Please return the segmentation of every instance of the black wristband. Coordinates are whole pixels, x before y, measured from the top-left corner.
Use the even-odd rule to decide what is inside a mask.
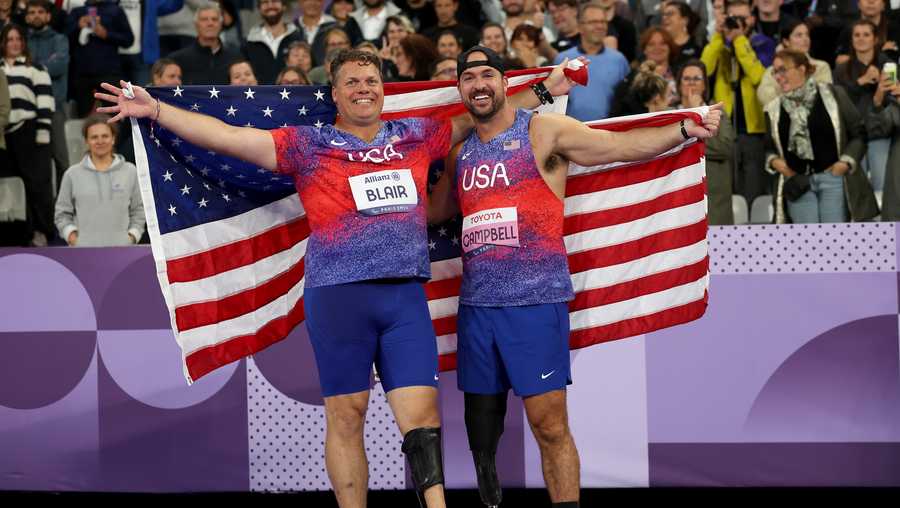
[[[681,133],[684,139],[686,140],[690,138],[685,128],[685,121],[683,118],[680,123],[680,127]]]
[[[544,82],[539,82],[530,86],[540,101],[542,105],[547,104],[553,104],[554,100],[552,95],[543,83]]]

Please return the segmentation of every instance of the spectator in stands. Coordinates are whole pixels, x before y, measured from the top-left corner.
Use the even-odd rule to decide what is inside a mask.
[[[715,137],[706,140],[706,164],[708,211],[708,221],[710,225],[729,225],[734,223],[732,203],[732,188],[733,146],[735,139],[734,129],[727,117],[723,117],[718,133]],[[675,109],[689,109],[708,105],[709,97],[707,84],[708,78],[704,64],[698,59],[685,61],[679,69],[676,79],[678,90],[678,98]]]
[[[49,146],[51,130],[51,119],[55,108],[49,74],[42,68],[33,65],[26,42],[25,31],[17,25],[9,24],[0,31],[0,49],[2,60],[0,67],[7,77],[11,106],[8,123],[5,129],[5,140],[9,153],[12,173],[22,178],[25,185],[28,204],[28,222],[32,244],[36,246],[46,246],[49,239],[53,237],[51,168]]]
[[[336,20],[334,25],[343,29],[348,35],[352,44],[356,45],[364,40],[361,29],[355,18],[350,15],[356,7],[352,0],[333,0],[331,4],[330,11],[331,16]]]
[[[547,64],[547,59],[539,53],[538,49],[541,43],[542,34],[540,29],[534,26],[525,24],[520,24],[513,32],[511,43],[512,51],[516,58],[520,60],[526,68],[538,67]]]
[[[351,13],[351,17],[356,21],[362,32],[364,40],[368,40],[377,44],[384,31],[388,17],[402,14],[402,11],[392,2],[384,0],[363,0],[363,5],[358,9]]]
[[[755,198],[769,191],[769,179],[763,169],[764,164],[765,122],[756,92],[766,68],[755,51],[751,39],[752,17],[748,0],[733,0],[727,4],[725,20],[703,51],[701,59],[713,77],[713,102],[724,102],[726,112],[736,125],[735,186],[736,193],[743,195],[751,207]]]
[[[343,49],[341,48],[336,48],[329,51],[326,55],[323,65],[313,68],[308,74],[308,78],[312,84],[316,84],[327,85],[331,83],[330,65],[331,63]]]
[[[297,67],[307,73],[312,69],[313,65],[311,49],[309,45],[306,41],[295,41],[289,46],[287,55],[285,59],[285,67]]]
[[[0,29],[10,24],[24,24],[24,13],[17,10],[13,0],[0,0]]]
[[[298,3],[301,9],[301,15],[295,22],[306,42],[312,47],[318,33],[327,25],[335,24],[336,20],[332,15],[324,13],[324,4],[323,0],[299,0]]]
[[[250,62],[246,60],[237,60],[230,65],[228,70],[229,74],[229,85],[246,86],[256,86],[259,84],[252,66]]]
[[[889,60],[896,62],[900,56],[900,21],[888,15],[889,6],[885,4],[888,0],[859,0],[858,4],[859,12],[859,20],[871,21],[875,27],[876,49],[887,56]],[[853,31],[853,25],[845,26],[840,35],[840,41],[837,50],[838,56],[836,60],[837,65],[852,59]]]
[[[676,47],[674,65],[676,69],[685,61],[700,58],[702,47],[697,44],[694,35],[700,17],[685,3],[672,1],[664,4],[662,15],[662,26],[671,37]]]
[[[243,50],[243,54],[252,65],[261,83],[266,84],[272,84],[284,65],[284,61],[291,43],[304,40],[304,33],[297,29],[297,25],[285,23],[284,16],[286,9],[282,0],[257,0],[258,9],[263,22],[252,28],[248,34]],[[322,16],[321,0],[304,0],[303,5],[308,6],[314,4],[318,5],[319,15]],[[329,22],[330,17],[323,22]]]
[[[659,27],[649,27],[642,33],[639,48],[643,61],[650,61],[654,63],[653,69],[655,73],[667,81],[670,99],[674,99],[676,87],[673,69],[675,60],[677,56],[677,46],[667,31]],[[632,82],[637,74],[637,65],[616,88],[611,109],[611,116],[619,116],[635,114],[646,112],[646,108],[641,101],[633,101],[634,95],[629,93]]]
[[[471,26],[460,23],[457,18],[457,13],[459,9],[459,0],[434,0],[434,8],[437,18],[437,24],[421,33],[430,38],[439,45],[440,43],[439,37],[443,35],[446,31],[452,32],[460,43],[462,52],[473,46],[478,44],[479,36],[478,30]]]
[[[766,169],[779,175],[774,202],[776,222],[812,223],[821,222],[844,222],[850,217],[855,221],[871,219],[878,213],[872,189],[859,164],[865,152],[865,134],[860,115],[842,88],[818,83],[812,78],[813,70],[806,54],[789,50],[778,51],[773,64],[773,74],[784,92],[766,106],[766,120],[769,134],[766,145]]]
[[[629,66],[624,56],[615,49],[605,47],[603,42],[607,32],[605,9],[595,4],[589,3],[580,7],[578,19],[581,36],[581,42],[579,46],[560,53],[556,59],[555,64],[561,63],[566,57],[572,60],[582,56],[587,58],[592,62],[588,68],[589,76],[588,86],[574,88],[570,91],[567,114],[581,121],[587,121],[606,118],[610,110],[610,104],[615,88],[628,74]]]
[[[578,27],[578,0],[550,0],[547,6],[552,18],[553,24],[557,31],[557,36],[556,41],[551,44],[553,48],[561,52],[576,46],[580,43],[580,33]]]
[[[437,18],[432,1],[433,0],[394,0],[395,4],[410,21],[415,32],[418,33],[436,26],[437,22]]]
[[[342,28],[335,26],[327,30],[324,37],[327,51],[325,60],[322,65],[316,66],[307,73],[308,77],[312,83],[319,84],[326,84],[330,82],[328,75],[330,71],[328,64],[330,62],[329,55],[343,49],[348,49],[352,46],[347,34]],[[396,72],[396,68],[392,66],[394,74]]]
[[[8,81],[5,73],[0,65],[0,161],[3,161],[4,170],[1,174],[8,170],[9,165],[6,152],[5,132],[6,128],[9,123],[11,108],[11,101]]]
[[[833,65],[835,61],[836,52],[839,45],[840,35],[850,20],[858,19],[859,11],[857,7],[857,0],[817,0],[802,12],[795,12],[795,16],[801,17],[812,11],[807,19],[810,25],[812,45],[811,53],[814,57],[828,62]]]
[[[29,27],[28,44],[33,63],[46,69],[51,79],[55,108],[51,124],[51,153],[56,165],[58,178],[61,178],[62,171],[69,166],[67,145],[65,135],[66,107],[69,59],[69,44],[67,38],[50,27],[51,9],[49,0],[29,0],[26,13],[26,21]]]
[[[136,244],[143,233],[145,220],[136,167],[114,152],[117,124],[108,122],[108,116],[95,114],[86,118],[82,132],[89,151],[81,162],[69,168],[63,178],[56,204],[55,223],[61,237],[71,246],[111,246]]]
[[[306,74],[300,67],[286,66],[279,74],[276,80],[276,85],[309,85],[310,83]]]
[[[430,69],[431,79],[435,81],[451,80],[456,81],[457,75],[457,57],[442,57],[433,64]]]
[[[782,48],[796,51],[806,54],[809,58],[811,65],[815,67],[814,78],[818,83],[832,83],[833,79],[831,70],[827,62],[809,57],[811,43],[809,27],[805,22],[794,21],[793,24],[785,26],[780,36],[780,44]],[[781,89],[774,77],[771,66],[766,69],[757,91],[757,96],[760,103],[763,107],[781,93]]]
[[[199,35],[196,25],[197,10],[208,4],[208,0],[184,0],[180,9],[173,13],[159,16],[157,21],[159,40],[159,55],[168,56],[175,52],[192,46]]]
[[[604,9],[608,24],[607,35],[604,41],[606,45],[619,51],[630,62],[634,60],[636,55],[635,52],[638,42],[636,29],[633,23],[629,20],[617,15],[617,7],[620,3],[619,0],[593,0]]]
[[[835,83],[843,87],[859,112],[864,115],[872,109],[872,101],[880,80],[881,70],[886,62],[890,61],[886,55],[878,50],[877,26],[871,20],[858,20],[851,25],[853,42],[849,61],[839,64],[835,70]],[[886,138],[873,139],[868,142],[866,157],[862,165],[872,182],[875,190],[882,190],[884,183],[890,140]]]
[[[155,86],[176,87],[182,85],[182,73],[179,65],[174,60],[167,58],[161,58],[155,63],[151,69],[151,86]]]
[[[430,79],[430,67],[439,57],[432,41],[423,35],[417,34],[410,34],[399,42],[400,49],[395,60],[399,76],[395,81],[425,81]]]
[[[463,51],[461,42],[457,37],[455,33],[449,30],[440,33],[437,39],[437,48],[438,52],[442,57],[455,58]]]
[[[538,48],[539,53],[547,59],[551,61],[557,56],[558,52],[553,48],[551,44],[555,39],[554,34],[544,25],[542,12],[536,10],[536,6],[534,1],[524,0],[500,0],[505,18],[502,24],[506,40],[511,41],[514,30],[519,26],[523,24],[532,25],[541,29],[543,36],[540,46]]]
[[[232,62],[241,58],[241,54],[225,47],[220,38],[222,27],[222,16],[220,7],[215,2],[207,2],[196,10],[195,23],[197,34],[196,41],[191,45],[173,53],[169,57],[180,65],[183,75],[183,80],[186,85],[225,85],[229,83],[228,68]]]
[[[891,80],[887,75],[882,74],[880,83],[873,97],[873,107],[865,116],[866,130],[869,138],[888,138],[891,142],[887,164],[888,169],[884,184],[881,211],[881,221],[900,221],[900,84],[895,80]]]
[[[232,0],[216,0],[220,7],[222,12],[223,22],[223,28],[220,36],[225,47],[235,51],[240,51],[245,42],[240,13]]]
[[[481,34],[481,40],[480,44],[495,51],[504,61],[504,66],[506,70],[517,70],[525,68],[524,64],[518,59],[513,57],[509,49],[504,29],[502,25],[491,22],[486,24],[482,27]]]
[[[99,84],[103,82],[116,83],[124,76],[119,55],[119,49],[131,46],[135,39],[123,10],[113,0],[90,0],[86,5],[73,9],[68,16],[67,23],[71,61],[70,72],[73,89],[70,93],[77,105],[77,116],[82,117],[92,110],[94,105],[93,91],[100,89]]]
[[[651,60],[646,60],[639,66],[629,87],[630,102],[638,104],[640,109],[632,113],[643,113],[664,111],[668,109],[671,102],[668,81],[655,72],[655,63]]]
[[[395,63],[400,50],[400,42],[409,35],[415,32],[410,21],[405,16],[399,15],[387,17],[384,31],[381,38],[382,44],[380,55],[382,59]]]
[[[785,0],[755,0],[756,14],[755,33],[765,36],[768,40],[767,47],[770,47],[772,56],[781,38],[781,33],[786,27],[794,25],[798,20],[792,15],[782,12],[781,8]],[[759,48],[757,48],[757,53],[760,53]],[[767,67],[772,64],[766,63]]]

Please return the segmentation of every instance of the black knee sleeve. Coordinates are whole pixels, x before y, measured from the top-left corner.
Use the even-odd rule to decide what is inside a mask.
[[[404,437],[402,448],[410,465],[412,478],[417,490],[423,492],[432,486],[444,483],[442,459],[441,428],[420,427],[409,431]]]
[[[470,449],[474,452],[487,452],[494,454],[504,429],[504,424],[507,407],[507,393],[487,395],[464,393],[465,422]]]

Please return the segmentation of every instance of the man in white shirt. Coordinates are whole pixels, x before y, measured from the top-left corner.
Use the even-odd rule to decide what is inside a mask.
[[[364,40],[380,43],[380,38],[385,27],[387,18],[393,15],[402,14],[402,11],[392,2],[388,0],[363,0],[364,5],[352,13],[351,15],[357,22],[363,34]]]
[[[286,10],[283,0],[258,0],[258,7],[263,23],[252,28],[248,34],[246,43],[242,51],[251,64],[255,74],[260,84],[273,84],[279,72],[284,68],[288,47],[295,41],[304,40],[303,35],[294,24],[285,23],[283,18]],[[303,0],[307,2],[317,1],[321,6],[321,0]]]

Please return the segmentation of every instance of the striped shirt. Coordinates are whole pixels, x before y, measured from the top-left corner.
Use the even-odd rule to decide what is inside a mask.
[[[20,57],[11,65],[4,59],[0,64],[7,77],[12,108],[10,113],[9,122],[6,128],[6,133],[11,133],[22,127],[26,121],[37,119],[37,131],[36,142],[40,144],[47,144],[50,140],[51,118],[55,109],[55,104],[51,86],[51,80],[49,75],[43,67],[26,64],[24,57]]]

